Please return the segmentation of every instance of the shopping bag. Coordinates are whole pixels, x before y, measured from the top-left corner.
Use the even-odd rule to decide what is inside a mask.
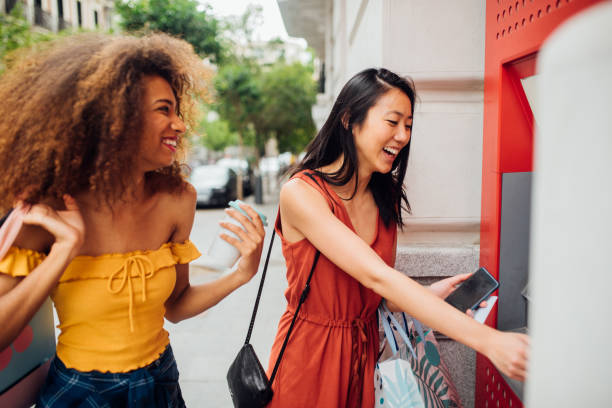
[[[383,330],[392,330],[392,339],[395,344],[382,350],[379,360],[388,358],[393,354],[393,350],[397,348],[399,356],[410,362],[411,368],[420,393],[423,399],[425,408],[462,408],[458,393],[452,381],[447,367],[441,358],[438,344],[432,330],[424,331],[422,326],[418,320],[409,317],[402,313],[391,313],[383,302],[379,308]],[[387,323],[390,329],[384,328]],[[390,337],[384,333],[385,338]],[[403,333],[407,334],[404,338]]]
[[[51,359],[55,353],[55,335],[53,309],[51,300],[47,299],[20,333],[5,350],[0,350],[0,407],[22,408],[28,408],[34,404],[37,395],[45,380]],[[0,218],[0,261],[2,260],[15,239],[22,225],[22,219],[26,211],[25,207],[19,206],[4,217]]]
[[[398,344],[389,322],[383,315],[383,311],[379,309],[379,316],[384,328],[384,339],[388,344],[388,348],[392,353],[377,361],[374,378],[375,386],[375,408],[425,408],[424,402],[419,391],[416,379],[413,374],[412,367],[407,355],[404,353],[399,354]],[[401,327],[395,327],[398,334],[404,337],[404,343],[411,347],[407,334],[403,331]],[[409,350],[416,356],[413,349]]]

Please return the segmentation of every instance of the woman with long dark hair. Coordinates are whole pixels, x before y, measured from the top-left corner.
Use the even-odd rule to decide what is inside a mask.
[[[308,298],[300,310],[273,384],[275,394],[270,407],[317,408],[374,407],[373,376],[379,344],[376,309],[384,297],[392,310],[404,311],[431,327],[487,356],[501,371],[513,378],[524,379],[526,370],[528,338],[521,334],[503,333],[481,324],[442,301],[468,274],[442,280],[426,288],[394,269],[398,225],[402,227],[402,209],[411,210],[402,184],[408,161],[415,99],[414,87],[410,81],[384,69],[367,69],[352,77],[341,91],[326,122],[307,150],[306,155],[280,193],[280,209],[275,228],[281,239],[287,266],[288,289],[286,295],[288,306],[280,321],[270,360],[270,371],[274,365],[294,314],[317,251],[321,253],[314,271]]]

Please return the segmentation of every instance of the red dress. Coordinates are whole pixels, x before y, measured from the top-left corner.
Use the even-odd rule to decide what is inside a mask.
[[[379,343],[378,327],[376,313],[381,297],[360,283],[321,254],[312,278],[310,292],[300,311],[273,384],[274,397],[268,408],[372,408],[374,404],[374,382],[373,378]],[[271,374],[314,260],[316,249],[307,239],[292,243],[287,241],[282,234],[280,212],[276,222],[276,231],[282,241],[283,254],[286,260],[288,288],[285,294],[288,304],[287,309],[280,319],[279,327],[270,355],[268,375]],[[393,266],[394,248],[397,229],[394,223],[386,228],[379,215],[377,221],[377,232],[371,247],[388,265]],[[352,230],[355,231],[341,199],[321,178],[315,176],[319,185],[302,172],[295,175],[314,187],[326,198],[335,216]]]

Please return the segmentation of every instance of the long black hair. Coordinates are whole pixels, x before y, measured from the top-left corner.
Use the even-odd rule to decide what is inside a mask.
[[[377,69],[371,68],[362,71],[351,78],[341,90],[324,125],[306,149],[305,157],[296,167],[293,174],[306,169],[314,171],[327,182],[333,185],[340,186],[347,184],[355,174],[356,180],[352,198],[356,192],[358,180],[358,159],[352,131],[353,126],[360,126],[365,120],[369,109],[374,106],[380,97],[391,89],[398,89],[407,95],[411,103],[411,115],[413,115],[416,95],[413,81],[382,68]],[[408,162],[410,146],[410,140],[393,162],[391,171],[385,174],[374,172],[368,185],[372,193],[382,219],[387,227],[393,220],[401,229],[403,225],[401,212],[402,207],[410,213],[411,209],[403,186],[403,182]],[[318,169],[334,162],[341,154],[344,158],[343,163],[337,171],[330,173],[322,173]]]

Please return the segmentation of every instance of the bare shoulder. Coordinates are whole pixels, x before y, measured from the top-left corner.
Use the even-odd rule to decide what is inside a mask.
[[[195,208],[197,197],[197,192],[195,188],[192,184],[188,182],[184,182],[184,188],[178,193],[178,197],[181,204],[182,205],[195,210]]]
[[[318,191],[312,186],[307,182],[299,178],[292,178],[283,185],[280,192],[280,197],[281,201],[292,201],[296,198],[300,199],[307,198],[314,198],[320,195]]]
[[[313,186],[301,179],[297,178],[293,178],[283,185],[280,192],[280,205],[283,212],[291,215],[298,214],[306,215],[323,211],[331,211],[325,197]]]
[[[161,211],[166,214],[171,214],[174,227],[174,232],[171,239],[174,241],[181,242],[187,239],[189,236],[195,215],[197,194],[195,188],[189,183],[185,181],[185,185],[179,191],[173,192],[163,192],[160,198],[161,206]]]
[[[195,207],[197,195],[195,188],[189,182],[184,182],[184,186],[179,190],[171,192],[158,192],[159,196],[160,202],[165,209],[173,211],[195,211]]]

